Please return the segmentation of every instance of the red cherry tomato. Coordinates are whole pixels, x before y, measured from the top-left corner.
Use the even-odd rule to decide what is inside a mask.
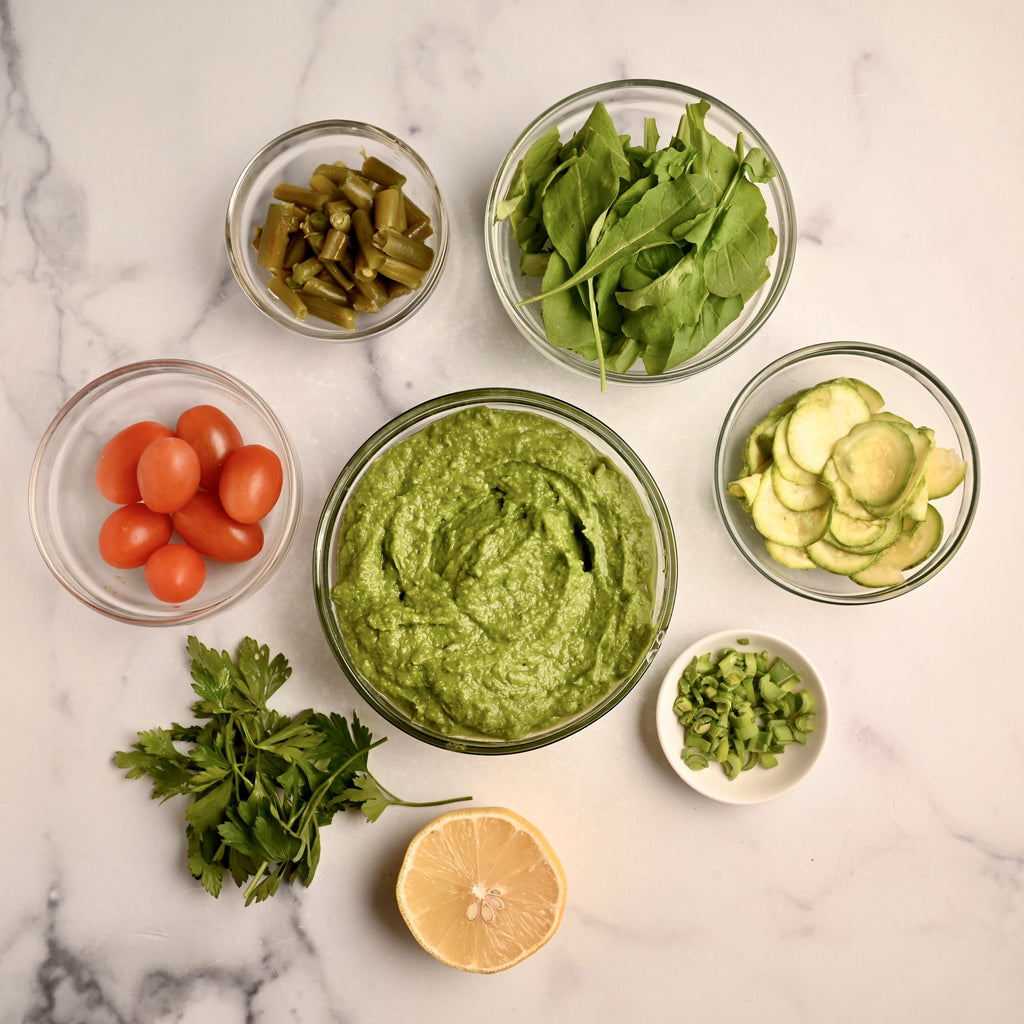
[[[173,432],[169,427],[154,421],[142,421],[133,424],[117,433],[108,441],[102,450],[95,469],[95,481],[100,492],[109,500],[119,505],[125,505],[141,500],[137,479],[137,465],[142,452],[157,438],[172,436]]]
[[[188,442],[195,450],[199,458],[201,469],[200,485],[204,490],[216,491],[223,463],[232,452],[243,446],[243,438],[236,425],[224,412],[212,405],[198,405],[185,410],[178,419],[175,430],[177,436]]]
[[[262,551],[264,540],[263,530],[259,523],[242,524],[228,516],[216,495],[200,490],[185,506],[172,515],[172,521],[182,539],[207,557],[217,561],[232,563],[246,561]]]
[[[206,577],[206,566],[202,555],[189,545],[181,543],[171,543],[159,547],[151,553],[145,564],[145,580],[152,594],[162,602],[176,604],[190,599],[200,592]]]
[[[142,453],[139,458],[137,472],[139,490],[143,502],[154,511],[172,513],[183,507],[198,490],[201,472],[199,457],[189,443],[173,435],[156,439]]]
[[[280,495],[283,484],[283,469],[280,459],[274,451],[259,444],[250,444],[242,447],[230,455],[224,464],[219,481],[219,497],[226,512],[236,521],[244,523],[255,523],[262,519],[272,510]]]
[[[101,525],[98,541],[99,552],[104,561],[117,568],[127,569],[143,566],[152,552],[157,548],[168,543],[174,531],[170,515],[155,512],[140,502],[123,506],[111,513]]]

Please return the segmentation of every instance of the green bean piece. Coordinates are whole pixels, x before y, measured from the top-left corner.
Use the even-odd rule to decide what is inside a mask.
[[[427,238],[431,237],[434,233],[433,227],[429,220],[423,221],[415,225],[407,227],[405,233],[407,237],[421,242],[425,242]]]
[[[407,181],[406,176],[394,168],[378,158],[373,156],[365,156],[361,170],[363,176],[383,187],[402,187]]]
[[[280,273],[292,230],[296,230],[301,219],[299,208],[289,203],[271,203],[261,235],[257,258],[257,264],[275,273]]]
[[[273,194],[273,198],[312,210],[321,210],[327,200],[326,196],[311,189],[286,183],[282,183],[275,187]]]
[[[295,232],[291,236],[283,259],[282,268],[289,270],[304,259],[309,249],[307,242],[306,237],[299,232]]]
[[[309,180],[309,187],[316,192],[326,195],[330,200],[335,198],[339,191],[338,184],[329,177],[325,175],[315,173]]]
[[[284,278],[275,275],[271,277],[268,287],[272,294],[282,300],[299,320],[305,320],[309,311],[308,304],[296,291],[289,287]]]
[[[420,287],[425,273],[424,269],[388,255],[384,254],[382,263],[378,273],[390,279],[414,289]]]
[[[344,305],[350,305],[349,293],[343,288],[331,280],[326,280],[322,277],[316,277],[305,280],[300,291],[306,296],[311,295]]]
[[[353,278],[357,295],[353,297],[353,308],[364,308],[365,303],[371,308],[367,311],[379,311],[388,301],[388,294],[381,281],[376,278],[362,278],[357,275]]]
[[[407,221],[407,233],[413,229],[426,225],[430,225],[430,216],[421,208],[406,194],[404,196],[404,203]]]
[[[409,286],[396,281],[385,278],[381,281],[388,295],[389,301],[393,301],[396,299],[412,293],[415,289]]]
[[[405,209],[404,194],[400,188],[388,187],[378,192],[374,208],[374,226],[378,231],[389,227],[404,233],[407,227],[407,221]]]
[[[361,175],[355,172],[348,170],[340,186],[342,194],[352,203],[355,208],[363,209],[368,213],[372,211],[375,199],[376,191],[370,181]]]
[[[347,291],[350,291],[356,286],[351,276],[345,273],[340,262],[332,260],[321,259],[325,270],[335,282]]]
[[[371,273],[364,276],[374,276],[383,264],[386,256],[374,246],[374,230],[372,221],[369,213],[361,208],[352,211],[352,223],[354,236],[359,247],[356,259],[356,273],[360,274],[360,257]]]
[[[357,322],[355,311],[351,308],[311,294],[304,294],[304,300],[311,315],[345,329],[355,329]]]
[[[351,231],[351,214],[353,207],[351,203],[347,200],[343,200],[326,204],[325,211],[329,218],[330,226],[339,230],[347,233]]]
[[[322,271],[323,266],[319,259],[315,257],[310,258],[294,266],[292,270],[292,277],[300,287],[306,283],[309,279],[318,275]]]
[[[329,218],[323,211],[315,210],[309,213],[303,224],[303,229],[305,234],[318,233],[325,233],[331,226]]]
[[[694,770],[700,770],[714,761],[730,781],[753,767],[771,768],[778,763],[778,757],[791,743],[806,743],[808,733],[814,729],[814,696],[801,686],[802,678],[783,658],[771,658],[766,652],[755,653],[726,648],[713,655],[709,652],[694,657],[681,674],[673,710],[684,730],[683,762]]]
[[[326,233],[323,244],[318,255],[321,261],[329,260],[336,261],[349,245],[350,237],[348,233],[332,226]]]
[[[330,164],[324,163],[318,165],[314,170],[314,176],[322,176],[327,178],[336,185],[340,185],[347,171],[347,167],[341,160]]]
[[[387,255],[425,270],[429,269],[433,261],[434,253],[432,248],[417,240],[409,238],[400,232],[392,228],[384,228],[374,232],[373,239],[373,244]]]

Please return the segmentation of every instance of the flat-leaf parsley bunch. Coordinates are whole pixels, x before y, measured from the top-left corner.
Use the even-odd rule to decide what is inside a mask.
[[[130,750],[116,752],[113,762],[131,778],[150,777],[153,798],[163,801],[180,794],[192,797],[185,810],[188,868],[212,896],[219,896],[225,871],[244,892],[246,904],[273,896],[283,882],[299,881],[308,886],[314,877],[321,853],[320,831],[340,811],[358,808],[369,822],[375,821],[389,805],[434,806],[451,800],[416,803],[402,800],[383,787],[368,769],[368,753],[386,739],[375,740],[353,712],[351,724],[337,713],[324,714],[308,709],[287,717],[268,707],[268,700],[292,674],[284,655],[270,656],[269,648],[246,636],[239,646],[237,659],[211,649],[189,635],[192,687],[199,699],[192,706],[193,715],[205,724],[144,730]]]

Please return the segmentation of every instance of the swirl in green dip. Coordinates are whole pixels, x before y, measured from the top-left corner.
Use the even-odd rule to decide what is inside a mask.
[[[419,724],[440,733],[516,739],[588,708],[631,672],[646,652],[652,637],[656,551],[653,526],[631,481],[575,431],[534,413],[477,406],[445,416],[387,450],[364,473],[345,507],[339,537],[339,581],[332,590],[339,626],[350,655],[361,673]]]

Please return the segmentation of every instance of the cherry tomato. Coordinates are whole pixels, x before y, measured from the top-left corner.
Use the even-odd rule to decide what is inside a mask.
[[[113,436],[102,449],[95,470],[95,481],[100,492],[109,500],[119,505],[125,505],[141,500],[137,479],[137,465],[142,452],[156,439],[173,435],[173,431],[169,427],[154,421],[142,421],[130,425]]]
[[[172,513],[183,507],[198,490],[200,478],[200,463],[198,455],[189,443],[173,435],[156,439],[140,454],[137,470],[138,485],[142,501],[154,511]]]
[[[175,430],[176,435],[185,440],[195,449],[200,461],[201,470],[200,485],[203,489],[215,492],[223,464],[229,455],[243,445],[243,438],[237,426],[224,412],[212,405],[198,405],[185,410],[178,419]]]
[[[200,490],[185,506],[172,515],[172,521],[182,539],[207,557],[217,561],[234,563],[249,560],[261,551],[264,543],[263,530],[259,523],[242,524],[228,516],[216,495]]]
[[[244,523],[256,523],[271,511],[279,498],[283,484],[283,469],[280,459],[274,451],[259,444],[250,444],[242,447],[231,454],[224,463],[219,483],[219,497],[226,512],[236,521]]]
[[[127,569],[143,566],[152,552],[157,548],[168,543],[174,531],[170,515],[154,511],[140,502],[121,506],[107,517],[100,528],[98,542],[99,553],[105,562],[117,568]]]
[[[201,553],[185,543],[168,543],[154,550],[145,563],[145,580],[152,594],[162,602],[176,604],[190,599],[200,592],[206,577],[206,565]]]

